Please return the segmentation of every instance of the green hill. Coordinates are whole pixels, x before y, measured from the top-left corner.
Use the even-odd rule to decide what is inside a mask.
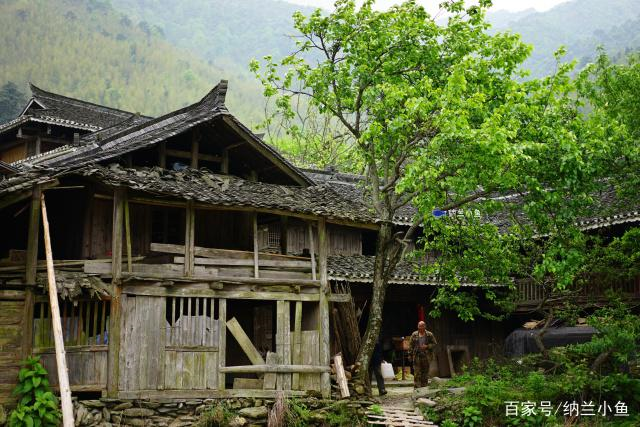
[[[223,77],[232,80],[229,100],[230,108],[242,118],[249,121],[257,121],[256,104],[262,102],[255,82],[233,64],[210,63],[169,43],[158,27],[144,23],[137,23],[113,8],[109,2],[97,0],[1,0],[0,5],[0,59],[0,85],[13,81],[22,92],[27,92],[28,81],[48,90],[118,108],[155,116],[173,110],[199,99]]]
[[[567,60],[578,59],[578,68],[594,58],[597,46],[602,45],[612,56],[629,51],[640,49],[640,37],[638,33],[640,18],[640,0],[573,0],[561,4],[545,12],[536,12],[528,11],[511,14],[504,12],[490,14],[489,18],[495,30],[509,30],[521,34],[524,41],[534,46],[533,53],[524,66],[532,71],[532,76],[543,76],[553,72],[555,65],[553,53],[561,44],[567,47]]]

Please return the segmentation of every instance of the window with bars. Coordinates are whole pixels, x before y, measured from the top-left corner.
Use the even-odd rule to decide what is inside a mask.
[[[110,310],[110,302],[101,300],[90,300],[68,301],[64,300],[59,302],[62,330],[65,347],[82,346],[108,345]],[[33,334],[33,348],[47,348],[54,347],[54,342],[51,319],[51,312],[49,302],[35,302],[34,309]]]
[[[169,326],[166,333],[166,346],[171,347],[217,347],[218,339],[218,322],[215,318],[215,299],[210,297],[167,297],[166,319]]]

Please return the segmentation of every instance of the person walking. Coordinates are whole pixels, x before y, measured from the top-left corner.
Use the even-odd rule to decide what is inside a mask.
[[[381,365],[383,361],[383,356],[381,347],[380,342],[377,342],[374,348],[370,364],[370,378],[372,373],[375,375],[377,387],[379,392],[379,395],[382,396],[387,394],[385,387],[384,378],[382,374]]]
[[[413,332],[410,338],[410,344],[409,349],[412,357],[414,370],[414,388],[425,387],[428,385],[428,380],[429,366],[434,357],[433,350],[437,344],[436,338],[431,332],[426,330],[426,325],[424,321],[418,322],[418,330]]]

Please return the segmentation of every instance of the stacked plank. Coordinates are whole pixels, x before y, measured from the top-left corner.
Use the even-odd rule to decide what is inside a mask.
[[[349,298],[349,302],[333,304],[332,315],[334,338],[334,347],[336,353],[341,353],[345,367],[347,367],[355,364],[357,356],[361,343],[361,338],[358,326],[358,321],[354,303],[352,298]],[[348,288],[345,287],[341,289],[335,289],[340,293],[349,294]]]
[[[383,407],[381,411],[374,412],[370,411],[366,411],[368,425],[400,427],[422,427],[427,426],[432,427],[436,427],[432,422],[425,420],[423,416],[411,410],[400,408]]]

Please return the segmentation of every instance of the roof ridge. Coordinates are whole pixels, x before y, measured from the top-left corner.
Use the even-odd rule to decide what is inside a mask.
[[[49,97],[60,101],[79,104],[83,106],[91,106],[99,108],[103,110],[108,110],[114,113],[133,114],[137,114],[130,111],[120,109],[99,104],[92,102],[55,93],[47,91],[36,86],[33,83],[29,82],[30,89],[35,100],[39,96],[45,98]],[[44,108],[50,110],[55,110],[55,108]],[[151,118],[151,116],[147,116],[143,115],[143,117]]]

